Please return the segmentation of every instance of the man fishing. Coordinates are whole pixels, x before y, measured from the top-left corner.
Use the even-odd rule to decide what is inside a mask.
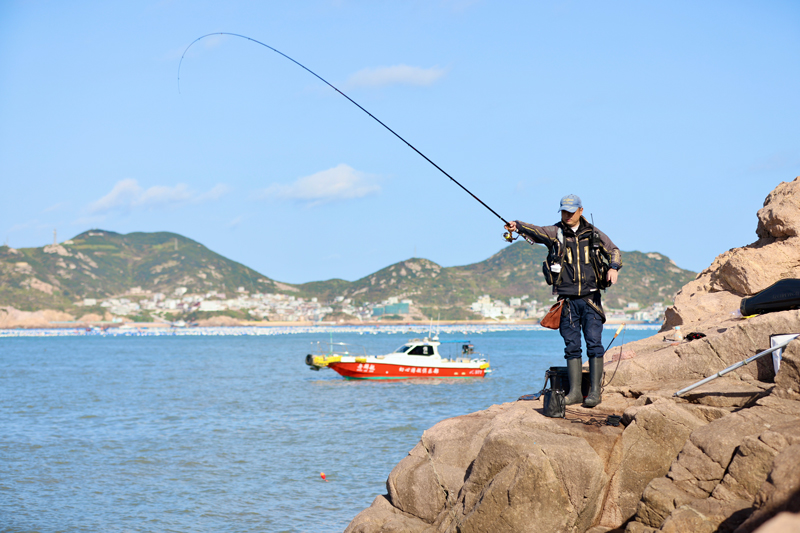
[[[584,407],[593,407],[601,403],[601,392],[604,358],[602,333],[605,317],[602,307],[600,291],[616,282],[622,265],[620,251],[606,235],[597,229],[582,216],[583,210],[580,198],[574,194],[562,197],[560,205],[561,221],[552,226],[537,226],[517,221],[508,222],[505,227],[508,232],[517,232],[529,241],[546,245],[549,253],[544,269],[545,280],[553,286],[559,300],[563,300],[559,331],[564,340],[570,390],[565,400],[567,405],[579,404],[583,399],[581,388],[582,370],[581,329],[586,341],[590,375],[590,389],[583,403]]]
[[[191,42],[182,55],[178,68],[178,82],[180,88],[180,69],[185,56],[191,46],[203,39],[217,35],[226,35],[251,41],[280,55],[308,72],[330,87],[377,122],[431,164],[503,222],[508,232],[504,237],[511,242],[511,232],[518,232],[529,241],[547,245],[549,252],[544,275],[562,301],[566,302],[562,309],[559,329],[566,345],[565,356],[567,360],[570,390],[565,402],[569,405],[578,403],[582,400],[581,385],[581,348],[580,333],[582,328],[587,344],[591,382],[591,389],[584,403],[588,407],[593,407],[600,403],[604,352],[601,341],[602,325],[605,320],[598,291],[617,281],[617,271],[622,267],[620,250],[603,233],[598,231],[582,217],[583,210],[580,199],[574,195],[564,196],[560,206],[562,221],[553,226],[538,227],[516,221],[508,222],[473,193],[387,125],[318,74],[289,56],[271,46],[247,36],[228,32],[219,32],[202,36]],[[610,260],[610,265],[603,260]]]

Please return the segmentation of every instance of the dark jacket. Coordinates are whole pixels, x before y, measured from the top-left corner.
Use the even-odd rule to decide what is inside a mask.
[[[590,261],[590,238],[592,226],[582,216],[577,232],[560,222],[551,226],[537,226],[518,221],[516,223],[518,232],[529,237],[535,242],[546,245],[551,254],[560,249],[558,234],[559,230],[563,231],[564,245],[562,265],[561,282],[555,287],[558,294],[564,296],[583,297],[598,289],[595,272]],[[609,262],[609,267],[618,270],[622,269],[621,253],[617,246],[601,231],[595,228],[600,237],[600,252]]]

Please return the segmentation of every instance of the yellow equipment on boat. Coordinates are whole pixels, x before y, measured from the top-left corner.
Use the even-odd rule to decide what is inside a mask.
[[[335,355],[337,356],[311,356],[310,366],[318,367],[325,367],[332,363],[340,362],[342,360],[342,356]],[[308,356],[307,358],[307,364],[308,362]]]

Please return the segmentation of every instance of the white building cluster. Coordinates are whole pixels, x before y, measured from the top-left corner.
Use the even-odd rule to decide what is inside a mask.
[[[470,307],[471,311],[486,318],[495,319],[537,319],[543,317],[550,307],[535,300],[530,300],[528,295],[510,298],[508,303],[500,300],[491,300],[490,295],[482,295],[477,301],[472,303]]]
[[[332,313],[341,313],[338,317],[367,321],[379,318],[383,315],[407,315],[413,302],[408,299],[390,298],[380,303],[357,306],[351,299],[339,295],[331,303],[320,303],[317,298],[304,298],[285,294],[263,293],[250,294],[241,286],[234,297],[214,291],[203,294],[188,294],[185,287],[176,288],[172,294],[154,293],[135,287],[123,297],[100,300],[87,298],[83,302],[84,306],[101,306],[117,317],[147,314],[168,318],[197,311],[202,312],[222,312],[231,310],[242,312],[252,320],[299,322],[319,322]],[[510,298],[507,302],[484,295],[470,305],[469,310],[484,318],[496,320],[539,320],[546,314],[553,302],[540,302],[530,299],[528,295]],[[665,307],[660,302],[643,309],[639,309],[639,304],[632,302],[624,309],[606,309],[606,317],[613,322],[629,321],[646,322],[663,322]]]
[[[539,302],[535,300],[530,300],[528,295],[510,298],[507,303],[498,299],[492,300],[489,295],[483,295],[470,305],[470,310],[486,318],[500,320],[541,319],[548,311],[550,307],[555,301],[555,297],[547,302]],[[626,309],[605,309],[607,320],[613,322],[632,321],[650,323],[658,323],[663,322],[665,309],[664,303],[655,303],[644,309],[640,309],[640,305],[635,302],[627,303]]]
[[[335,310],[362,320],[370,318],[372,314],[372,305],[356,307],[351,300],[340,296],[335,298],[333,305],[320,303],[317,298],[306,299],[290,295],[267,293],[249,294],[243,287],[239,288],[235,297],[229,299],[226,294],[214,291],[203,294],[187,294],[186,287],[179,287],[172,294],[154,293],[135,287],[124,297],[103,299],[84,299],[83,306],[100,306],[107,309],[112,315],[125,316],[154,312],[158,314],[173,315],[198,311],[202,312],[243,311],[254,320],[287,321],[319,321]]]

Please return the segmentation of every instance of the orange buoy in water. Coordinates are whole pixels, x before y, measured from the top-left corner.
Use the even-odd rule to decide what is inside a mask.
[[[329,481],[326,479],[326,476],[324,472],[322,472],[321,471],[320,476],[325,482]]]

